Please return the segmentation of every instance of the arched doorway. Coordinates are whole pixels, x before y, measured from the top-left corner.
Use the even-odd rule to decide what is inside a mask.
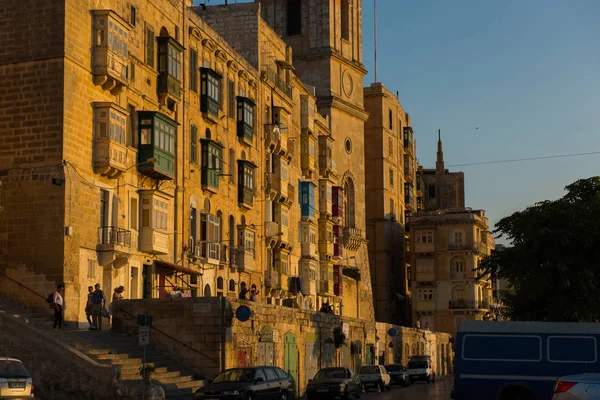
[[[206,284],[204,290],[204,297],[211,297],[211,289],[209,284]]]

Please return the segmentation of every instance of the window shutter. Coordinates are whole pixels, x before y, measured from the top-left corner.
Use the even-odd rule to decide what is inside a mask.
[[[154,44],[155,38],[153,30],[149,27],[147,27],[146,32],[146,62],[150,67],[154,68]]]

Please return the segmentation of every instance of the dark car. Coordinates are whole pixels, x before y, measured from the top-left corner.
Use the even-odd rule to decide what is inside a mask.
[[[409,378],[405,368],[400,364],[392,364],[388,365],[384,365],[389,374],[391,378],[392,384],[399,384],[405,387],[409,386],[410,384]]]
[[[219,375],[209,384],[197,390],[195,394],[195,399],[202,400],[291,400],[295,399],[295,387],[291,380],[285,372],[277,367],[264,366],[264,367],[235,368],[226,370]]]
[[[358,399],[361,395],[360,380],[358,376],[354,374],[349,368],[336,367],[338,368],[325,368],[320,370],[308,384],[306,390],[306,394],[307,400],[324,399],[341,399],[345,400],[349,399],[351,395]]]

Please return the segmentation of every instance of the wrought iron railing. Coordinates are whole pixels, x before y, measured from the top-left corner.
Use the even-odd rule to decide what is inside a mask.
[[[290,85],[288,85],[286,81],[274,70],[268,66],[263,66],[263,72],[270,81],[273,82],[276,87],[286,94],[287,97],[292,98],[292,89]]]
[[[109,245],[107,244],[115,245],[119,245],[125,247],[131,247],[131,231],[117,227],[109,226],[98,227],[98,244]]]

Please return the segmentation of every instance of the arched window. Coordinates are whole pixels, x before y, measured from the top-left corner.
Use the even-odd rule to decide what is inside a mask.
[[[391,109],[389,111],[389,129],[392,130],[393,130],[393,113]]]
[[[219,221],[218,237],[215,239],[219,240],[217,241],[222,244],[223,240],[222,234],[224,222],[220,222],[223,221],[223,215],[222,211],[218,210],[217,213],[217,217]]]
[[[217,290],[223,290],[224,286],[224,281],[222,277],[218,277],[217,280]]]
[[[450,279],[463,279],[465,276],[466,263],[463,257],[455,257],[451,259],[450,268]]]
[[[207,197],[204,201],[204,207],[203,212],[208,213],[210,213],[211,207],[210,201]]]
[[[211,297],[211,289],[209,284],[206,284],[204,290],[204,297]]]
[[[234,280],[232,278],[229,282],[229,292],[235,292],[236,285]]]
[[[353,181],[351,178],[347,178],[344,184],[344,201],[343,208],[345,216],[344,221],[344,225],[347,227],[355,227],[355,190]]]
[[[209,128],[207,128],[205,132],[205,135],[206,139],[211,140],[211,132]]]

